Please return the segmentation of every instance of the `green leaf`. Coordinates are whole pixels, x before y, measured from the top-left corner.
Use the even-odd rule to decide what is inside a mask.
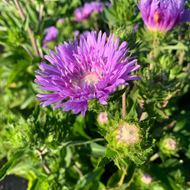
[[[138,116],[136,108],[137,110],[137,102],[138,90],[132,92],[131,93],[127,98],[127,110],[128,108],[127,113],[126,119],[130,121],[131,120],[138,121]]]
[[[178,44],[174,45],[170,45],[164,46],[163,45],[162,50],[183,50],[187,51],[188,49],[188,47],[183,44],[184,43],[178,42]]]
[[[9,86],[16,78],[17,76],[18,78],[18,75],[22,74],[22,73],[26,68],[28,66],[28,62],[25,60],[20,60],[13,68],[8,77],[7,82],[7,86]]]
[[[25,151],[26,150],[22,149],[20,150],[19,150],[12,155],[11,154],[11,158],[7,161],[7,163],[3,165],[3,166],[0,170],[0,180],[1,180],[6,176],[7,172],[17,164],[20,160],[22,156],[23,154],[24,156]]]
[[[103,146],[96,143],[91,143],[90,145],[92,153],[94,156],[104,156],[106,151],[106,147]]]
[[[119,170],[113,174],[109,179],[107,183],[107,184],[109,187],[113,187],[116,186],[121,178],[122,174],[123,171],[121,170]]]
[[[97,188],[99,185],[99,179],[102,173],[103,173],[103,169],[101,168],[99,168],[94,171],[90,173],[89,173],[80,179],[75,187],[75,190],[97,190]]]

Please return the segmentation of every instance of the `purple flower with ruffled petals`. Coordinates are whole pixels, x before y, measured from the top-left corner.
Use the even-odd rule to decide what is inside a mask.
[[[140,0],[139,7],[143,20],[145,24],[149,30],[154,31],[166,32],[170,30],[174,27],[181,22],[185,22],[190,21],[190,17],[189,10],[185,10],[185,0]]]
[[[77,22],[81,22],[81,21],[85,20],[90,17],[92,13],[96,12],[97,13],[102,12],[104,9],[104,4],[100,2],[92,2],[90,3],[85,3],[83,7],[80,7],[75,10],[74,15],[75,19]]]
[[[45,36],[43,42],[43,47],[46,47],[47,43],[54,41],[55,41],[58,35],[58,30],[55,26],[51,26],[51,27],[46,28],[45,32]]]
[[[45,58],[50,64],[45,62],[40,64],[36,77],[35,82],[39,84],[39,88],[48,92],[44,94],[37,94],[38,99],[42,101],[42,106],[47,106],[51,104],[56,104],[55,108],[62,108],[66,111],[72,110],[74,114],[81,113],[84,115],[88,107],[88,101],[92,99],[98,99],[101,104],[106,105],[110,94],[116,91],[118,86],[123,85],[128,85],[128,81],[133,80],[137,80],[140,78],[135,75],[131,75],[131,72],[139,69],[141,67],[137,63],[137,61],[126,56],[127,50],[127,42],[119,43],[119,39],[111,35],[108,38],[106,34],[101,32],[98,33],[94,32],[89,32],[84,35],[80,35],[80,39],[76,40],[72,43],[65,43],[55,48],[55,52],[51,51]]]

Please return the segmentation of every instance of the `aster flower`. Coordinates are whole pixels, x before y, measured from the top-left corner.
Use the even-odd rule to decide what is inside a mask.
[[[50,26],[52,27],[48,27],[45,31],[45,36],[43,42],[43,47],[46,47],[47,43],[52,41],[56,40],[56,39],[58,35],[58,29],[54,26]]]
[[[121,85],[128,85],[127,81],[140,79],[138,76],[129,74],[133,71],[137,70],[140,66],[136,64],[136,60],[129,60],[129,57],[126,57],[127,49],[127,45],[126,41],[119,45],[119,39],[111,35],[107,39],[106,33],[89,32],[84,35],[80,35],[79,41],[75,40],[74,43],[65,43],[55,48],[57,52],[50,51],[50,54],[45,56],[45,59],[51,63],[49,64],[45,63],[41,63],[39,67],[41,69],[37,71],[36,80],[42,90],[49,91],[47,94],[38,94],[38,99],[41,100],[43,105],[47,106],[51,104],[57,104],[55,108],[62,108],[66,111],[72,110],[76,114],[81,112],[84,115],[88,107],[88,101],[92,99],[98,99],[101,104],[107,104],[107,100],[110,94],[116,91],[117,87]]]
[[[154,31],[166,32],[170,30],[174,27],[181,22],[185,22],[190,21],[190,12],[187,10],[185,10],[185,0],[140,0],[139,7],[139,8],[141,12],[142,18],[145,24],[149,30]]]
[[[100,2],[93,2],[89,3],[85,3],[83,7],[80,7],[75,10],[74,15],[76,21],[80,22],[84,20],[85,20],[90,17],[92,13],[96,12],[98,13],[103,11],[104,9],[104,4]]]

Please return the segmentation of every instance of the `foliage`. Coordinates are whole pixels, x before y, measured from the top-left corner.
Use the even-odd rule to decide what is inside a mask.
[[[73,13],[76,8],[84,4],[83,0],[61,0],[57,1],[35,0],[28,1],[24,0],[1,0],[0,5],[0,65],[0,142],[0,159],[7,161],[0,167],[0,180],[4,179],[6,175],[15,174],[28,180],[28,190],[74,190],[88,190],[123,189],[179,190],[190,189],[190,175],[188,167],[190,163],[190,104],[189,100],[190,88],[190,43],[189,24],[182,24],[166,34],[151,33],[143,25],[137,5],[137,1],[129,0],[112,0],[112,6],[107,6],[102,14],[95,13],[87,20],[79,23],[74,20]],[[118,89],[110,98],[107,106],[101,106],[94,100],[90,102],[89,109],[85,117],[64,112],[63,110],[53,110],[51,106],[46,108],[41,107],[35,96],[39,91],[34,81],[35,72],[44,55],[57,44],[74,39],[76,31],[83,32],[87,30],[101,30],[114,33],[122,39],[128,41],[130,54],[137,59],[142,68],[137,73],[142,79],[138,81],[132,82],[125,88]],[[117,144],[117,131],[121,122],[137,126],[140,134],[140,141],[134,145]],[[43,47],[43,40],[46,28],[53,25],[57,27],[59,31],[58,39],[48,44],[48,48]],[[127,115],[124,119],[121,114],[122,96],[125,92],[126,96]],[[98,123],[97,119],[100,112],[107,112],[109,121],[105,124]],[[168,137],[176,141],[176,150],[168,150],[165,141]],[[146,178],[145,172],[152,178]],[[60,18],[64,18],[64,22],[60,22]],[[110,2],[104,0],[105,4]]]

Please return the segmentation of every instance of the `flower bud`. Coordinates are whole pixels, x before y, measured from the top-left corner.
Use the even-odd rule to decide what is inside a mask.
[[[43,40],[43,47],[46,47],[48,43],[56,40],[58,35],[58,30],[55,26],[51,26],[51,27],[46,28],[45,32],[45,36]]]
[[[166,32],[170,30],[174,27],[181,22],[183,22],[190,21],[190,15],[188,10],[185,10],[185,1],[183,0],[140,0],[139,7],[142,17],[143,20],[148,29],[152,31]]]
[[[152,182],[152,178],[149,174],[145,173],[144,173],[141,178],[141,182],[144,184],[148,185]]]
[[[101,112],[98,116],[97,120],[100,125],[104,125],[104,124],[108,123],[108,114],[105,112]]]
[[[59,18],[61,19],[58,19],[56,24],[58,28],[59,27],[62,27],[65,22],[65,19],[63,18]]]
[[[125,124],[120,125],[117,130],[117,137],[118,143],[123,143],[129,145],[133,145],[137,144],[140,140],[140,131],[138,127],[133,124],[123,123]]]
[[[160,148],[162,152],[168,155],[171,155],[176,153],[177,151],[177,142],[175,138],[173,137],[165,137],[165,138],[161,140],[160,144]]]

